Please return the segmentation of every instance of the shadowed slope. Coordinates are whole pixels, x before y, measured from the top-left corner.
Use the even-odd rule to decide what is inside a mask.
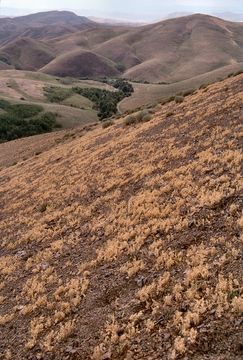
[[[220,359],[240,360],[242,356],[242,330],[241,316],[243,308],[242,277],[242,181],[240,176],[242,157],[242,94],[243,75],[215,84],[186,98],[182,104],[170,103],[155,110],[151,122],[125,128],[120,122],[108,129],[98,129],[12,167],[1,170],[0,259],[1,292],[0,323],[1,356],[12,359],[23,360],[28,358],[98,360],[187,359],[191,360]]]
[[[23,69],[33,71],[37,70],[47,64],[54,59],[54,55],[50,47],[44,43],[39,41],[34,40],[29,38],[21,37],[5,46],[0,49],[0,59],[4,60],[8,65],[11,65],[18,69]]]
[[[87,18],[78,16],[71,12],[65,11],[51,11],[49,12],[44,12],[20,17],[12,18],[6,18],[0,19],[0,44],[4,45],[11,41],[23,36],[41,40],[54,38],[54,37],[76,32],[76,31],[95,26],[95,23]]]
[[[115,64],[110,60],[102,56],[89,51],[81,50],[75,50],[75,51],[62,55],[51,62],[40,70],[48,74],[60,76],[85,77],[91,77],[115,76],[119,74],[118,70],[116,69]]]

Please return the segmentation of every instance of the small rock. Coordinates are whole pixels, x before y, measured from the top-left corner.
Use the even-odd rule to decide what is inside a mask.
[[[146,278],[142,276],[143,277],[141,277],[136,281],[138,286],[141,287],[143,287],[145,284],[147,279]]]
[[[108,353],[107,353],[102,356],[102,360],[110,360],[111,358],[110,354]]]
[[[41,265],[41,269],[46,270],[49,266],[49,264],[47,263],[42,263]]]
[[[71,354],[75,354],[77,351],[78,350],[72,347],[73,346],[69,346],[66,348],[66,352]]]
[[[169,333],[165,333],[164,337],[164,341],[170,340],[169,339],[171,336],[171,334]]]
[[[236,319],[236,323],[235,321],[236,326],[240,326],[243,322],[243,319],[238,319],[237,321]]]

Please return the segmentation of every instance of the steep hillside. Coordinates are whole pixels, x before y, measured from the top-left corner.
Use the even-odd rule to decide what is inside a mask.
[[[243,309],[242,266],[242,181],[241,174],[243,129],[242,125],[243,75],[213,85],[188,97],[180,105],[173,102],[156,108],[149,123],[124,126],[122,119],[109,129],[99,128],[20,163],[0,171],[0,200],[1,204],[0,223],[0,293],[0,331],[1,354],[3,359],[78,359],[83,360],[126,359],[141,360],[145,359],[242,360],[242,315]]]

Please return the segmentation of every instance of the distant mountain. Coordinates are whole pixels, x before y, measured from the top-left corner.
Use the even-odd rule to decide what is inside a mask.
[[[18,24],[24,24],[30,26],[34,26],[34,27],[46,25],[53,25],[62,24],[76,26],[81,26],[85,24],[85,25],[93,23],[91,20],[85,17],[76,15],[75,13],[68,11],[50,11],[48,12],[41,12],[20,17],[15,18],[14,21]]]
[[[137,81],[162,82],[170,83],[187,79],[230,65],[236,64],[243,61],[243,24],[230,22],[212,16],[197,14],[174,18],[143,26],[134,27],[129,24],[99,24],[85,17],[66,11],[51,11],[15,18],[0,19],[0,61],[7,64],[24,70],[33,69],[59,76],[87,77],[118,76]]]
[[[0,45],[5,43],[9,41],[16,40],[16,38],[21,36],[39,39],[54,38],[52,37],[62,36],[66,34],[75,32],[81,30],[86,29],[95,25],[95,23],[88,18],[79,16],[71,12],[65,11],[52,11],[48,12],[43,12],[19,17],[11,18],[4,18],[0,19]]]
[[[228,21],[239,22],[243,22],[243,14],[239,14],[228,12],[215,12],[217,13],[213,13],[209,14],[209,15],[217,17]],[[179,17],[192,15],[195,13],[189,12],[175,12],[167,15],[164,19],[168,19],[177,18]]]

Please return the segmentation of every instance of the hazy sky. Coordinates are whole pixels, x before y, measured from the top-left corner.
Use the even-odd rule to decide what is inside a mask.
[[[33,0],[2,0],[1,2],[3,7],[17,8],[38,10],[43,9],[43,10],[50,9],[65,9],[80,10],[86,10],[85,15],[86,15],[88,9],[90,14],[96,16],[100,14],[104,15],[115,14],[124,14],[144,18],[151,16],[155,16],[159,17],[172,12],[223,12],[227,11],[239,13],[243,13],[243,0],[145,0],[147,1],[139,0],[61,0],[43,0],[39,1]]]

